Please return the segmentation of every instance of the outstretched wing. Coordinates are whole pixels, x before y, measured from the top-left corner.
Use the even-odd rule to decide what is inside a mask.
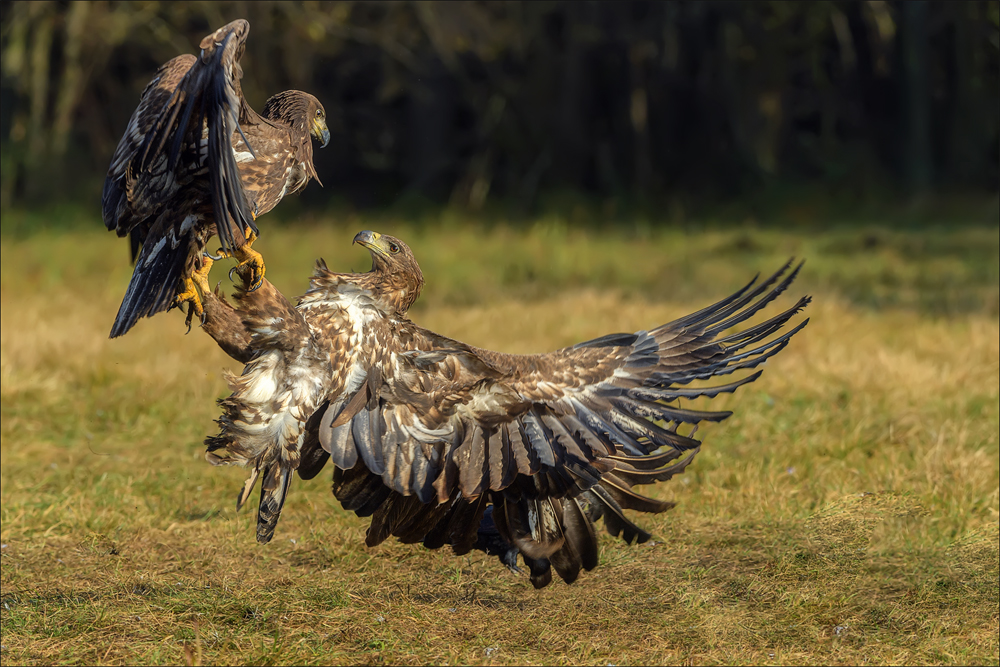
[[[732,382],[693,388],[690,383],[754,369],[782,349],[807,320],[781,335],[778,331],[810,301],[804,297],[789,309],[738,333],[722,336],[726,330],[749,319],[783,292],[799,272],[786,267],[757,286],[756,279],[728,299],[653,330],[607,336],[545,355],[505,355],[472,348],[418,329],[387,328],[366,344],[375,356],[366,380],[356,393],[331,400],[318,424],[317,442],[335,462],[334,492],[347,508],[373,517],[367,543],[376,544],[390,535],[432,547],[450,543],[458,553],[471,549],[488,503],[498,532],[524,555],[536,587],[549,583],[551,564],[565,581],[574,581],[580,569],[596,567],[596,543],[593,522],[603,516],[608,531],[630,542],[650,537],[624,516],[623,509],[660,513],[673,505],[636,494],[633,487],[667,479],[686,467],[700,446],[693,433],[701,421],[721,421],[732,413],[694,410],[678,406],[678,399],[710,398],[756,380],[761,370]]]
[[[249,30],[248,21],[237,19],[202,40],[200,57],[181,55],[162,66],[146,89],[113,158],[105,184],[102,201],[105,224],[121,236],[131,234],[134,259],[158,212],[173,202],[175,197],[195,176],[208,171],[216,230],[224,247],[230,249],[244,242],[244,228],[256,229],[240,179],[230,139],[239,130],[238,117],[244,103],[239,83],[243,73],[239,63]],[[174,225],[183,225],[184,215],[177,215]]]

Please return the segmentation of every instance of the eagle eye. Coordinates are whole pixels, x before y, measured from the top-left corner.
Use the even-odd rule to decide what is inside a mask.
[[[390,252],[394,254],[398,253],[400,249],[400,248],[396,243],[392,242],[390,242],[388,246]]]
[[[318,109],[316,111],[316,116],[319,117],[322,115],[322,110]]]

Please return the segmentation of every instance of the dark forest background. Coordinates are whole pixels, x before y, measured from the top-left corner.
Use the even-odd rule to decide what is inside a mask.
[[[475,211],[497,203],[530,212],[542,198],[561,193],[601,200],[616,198],[655,210],[671,202],[727,201],[774,189],[814,188],[843,201],[950,192],[996,194],[1000,180],[1000,5],[996,2],[703,2],[103,2],[3,2],[1,95],[2,206],[32,206],[61,199],[88,204],[97,201],[109,160],[143,89],[160,64],[181,53],[194,53],[202,36],[238,16],[251,21],[242,88],[258,111],[269,95],[291,87],[313,92],[326,106],[333,140],[315,159],[326,188],[309,187],[298,206],[319,210],[333,205],[372,209],[414,200]]]

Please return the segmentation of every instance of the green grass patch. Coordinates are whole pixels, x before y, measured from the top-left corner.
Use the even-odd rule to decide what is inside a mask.
[[[637,518],[655,534],[654,542],[632,548],[603,537],[600,567],[569,587],[558,581],[540,592],[481,553],[463,557],[395,543],[363,547],[366,522],[339,508],[323,479],[295,481],[273,543],[256,545],[250,512],[234,513],[233,501],[244,472],[207,465],[200,440],[214,431],[215,399],[227,394],[219,371],[238,368],[197,328],[185,337],[182,314],[160,314],[114,342],[106,338],[131,271],[125,242],[103,231],[99,220],[29,229],[5,217],[0,252],[0,378],[2,595],[0,663],[7,664],[236,664],[447,663],[451,664],[808,663],[997,663],[1000,490],[999,320],[1000,244],[995,223],[916,229],[848,224],[831,228],[651,228],[638,223],[583,231],[554,216],[514,226],[490,222],[467,224],[451,215],[419,225],[388,216],[266,228],[259,244],[273,282],[291,296],[302,292],[316,256],[337,269],[368,269],[367,253],[348,242],[363,227],[397,235],[412,245],[428,283],[412,317],[422,325],[474,344],[512,352],[544,351],[608,333],[649,328],[729,294],[757,272],[771,272],[792,254],[807,260],[802,276],[777,307],[809,292],[811,324],[769,363],[761,380],[710,404],[736,413],[728,421],[701,429],[706,445],[686,473],[654,490],[679,504],[671,513]]]

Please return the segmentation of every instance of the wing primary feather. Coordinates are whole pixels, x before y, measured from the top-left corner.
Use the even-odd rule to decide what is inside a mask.
[[[697,369],[674,372],[653,373],[647,381],[654,386],[676,383],[685,384],[695,380],[704,380],[716,376],[727,375],[739,370],[754,368],[764,362],[785,347],[792,336],[806,326],[809,322],[808,318],[798,325],[778,338],[773,339],[754,349],[731,356],[710,364],[706,364]]]
[[[652,499],[633,492],[627,481],[620,478],[614,473],[607,473],[601,481],[601,485],[604,490],[614,497],[618,505],[623,508],[648,513],[660,513],[673,507],[674,503]]]
[[[651,470],[659,468],[681,456],[684,450],[676,449],[671,448],[657,454],[640,457],[614,455],[608,456],[606,460],[612,461],[618,464],[627,464],[629,470]]]
[[[732,393],[741,386],[754,382],[762,375],[763,370],[759,370],[754,373],[742,379],[723,385],[711,387],[701,387],[689,388],[671,387],[662,389],[654,387],[638,387],[625,390],[624,394],[629,397],[650,401],[670,401],[680,398],[694,398],[703,397],[712,398],[723,393]]]
[[[732,295],[714,304],[672,322],[658,329],[687,327],[695,324],[706,327],[738,310],[762,293],[789,269],[793,260],[789,259],[780,269],[748,293],[749,289],[758,281],[759,273],[745,286]]]
[[[626,347],[633,344],[637,338],[637,334],[631,334],[620,333],[616,334],[611,334],[573,345],[574,349],[579,349],[591,347]]]
[[[665,481],[684,471],[692,461],[697,451],[691,453],[682,460],[672,465],[659,467],[642,467],[638,468],[631,465],[634,460],[616,461],[616,468],[613,474],[630,485],[645,484],[661,481]]]
[[[728,352],[734,352],[742,349],[748,345],[763,340],[772,333],[778,331],[788,320],[802,309],[809,301],[809,297],[804,297],[791,308],[756,326],[716,341],[716,344],[725,345]]]
[[[626,397],[612,399],[611,403],[620,410],[639,419],[648,420],[659,420],[667,422],[690,423],[698,423],[702,421],[710,421],[717,422],[725,420],[732,415],[732,411],[704,411],[689,409]],[[670,434],[663,436],[669,438]]]
[[[782,281],[756,302],[725,320],[729,313],[718,315],[703,323],[706,327],[714,325],[708,332],[714,335],[746,320],[761,310],[786,290],[791,283],[797,276],[804,263],[800,262]],[[772,284],[790,267],[794,259],[789,259],[781,270],[766,281],[752,294],[742,300],[743,304],[747,303],[761,294]]]
[[[625,517],[620,506],[602,485],[596,485],[585,493],[594,505],[598,505],[600,513],[604,520],[607,532],[614,537],[620,537],[628,544],[635,542],[642,544],[651,538],[651,534],[636,525]]]

